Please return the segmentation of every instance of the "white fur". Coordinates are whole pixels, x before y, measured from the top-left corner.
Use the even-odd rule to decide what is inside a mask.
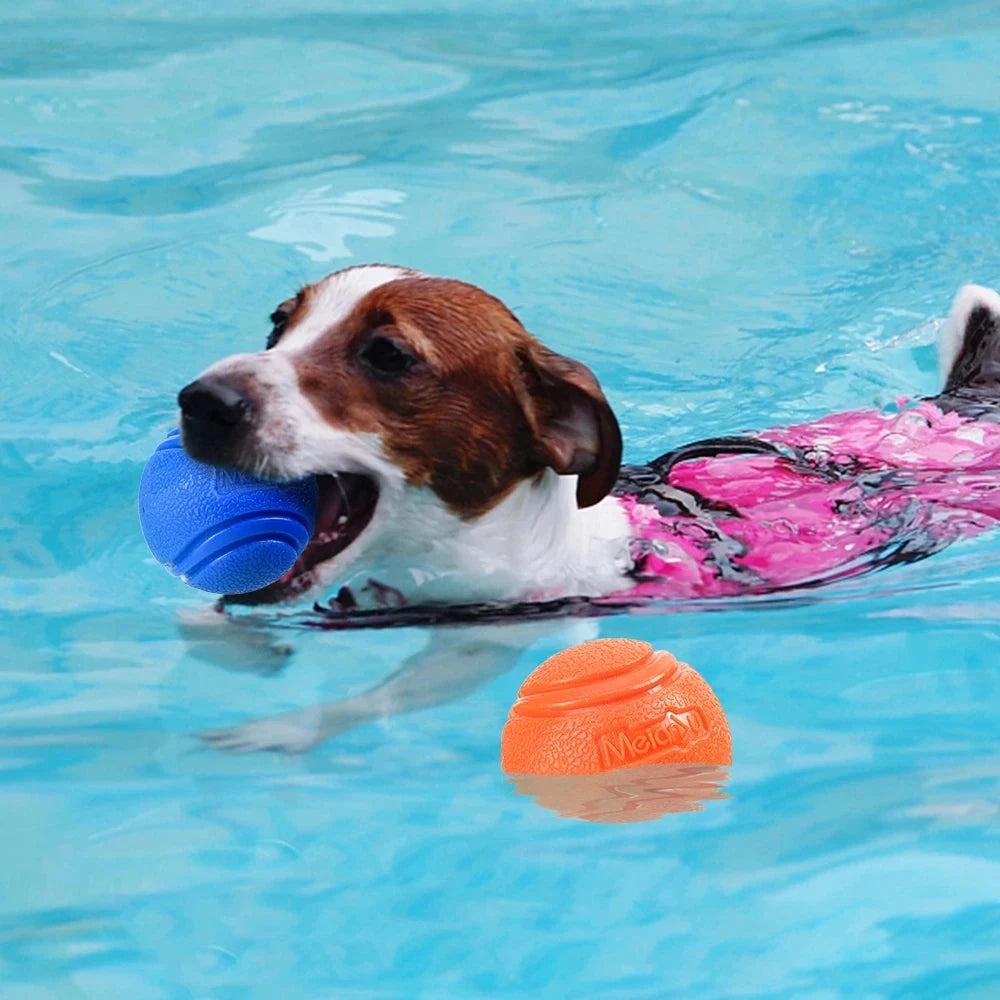
[[[939,344],[939,373],[942,387],[945,383],[961,351],[970,314],[977,306],[985,306],[992,314],[1000,316],[1000,294],[989,288],[973,284],[967,284],[960,289],[954,300],[947,322],[941,332]]]
[[[420,277],[420,272],[400,267],[384,265],[365,265],[348,268],[331,274],[313,289],[308,314],[282,336],[273,350],[280,353],[298,353],[305,349],[316,339],[349,314],[363,297],[376,288],[395,280],[408,277]]]
[[[464,520],[450,511],[430,489],[406,487],[382,497],[360,565],[354,578],[343,581],[360,588],[370,578],[399,590],[410,599],[456,602],[487,600],[541,600],[577,594],[605,594],[627,587],[626,572],[631,565],[627,516],[612,497],[581,511],[576,504],[576,477],[562,477],[546,470],[539,483],[524,482],[492,510],[474,520]],[[324,583],[333,582],[327,571],[325,566],[320,573]]]

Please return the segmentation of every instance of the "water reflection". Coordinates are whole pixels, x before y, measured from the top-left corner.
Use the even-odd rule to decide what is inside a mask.
[[[653,764],[624,768],[590,775],[542,775],[532,774],[511,776],[511,782],[518,793],[531,797],[540,805],[566,818],[574,818],[596,823],[633,823],[655,820],[669,813],[701,811],[705,802],[727,798],[724,788],[729,776],[729,768],[713,765],[691,764]]]

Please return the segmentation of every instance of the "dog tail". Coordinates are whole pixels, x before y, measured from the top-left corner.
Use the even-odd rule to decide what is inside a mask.
[[[944,397],[1000,401],[1000,294],[986,287],[970,284],[962,287],[956,297],[939,343],[939,358]]]

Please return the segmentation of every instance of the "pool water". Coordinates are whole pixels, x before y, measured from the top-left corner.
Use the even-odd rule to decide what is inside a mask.
[[[177,620],[201,600],[151,561],[138,530],[134,501],[142,463],[173,420],[175,391],[217,356],[263,346],[269,311],[301,283],[353,262],[392,261],[477,282],[504,299],[539,337],[596,369],[622,422],[630,462],[698,437],[785,422],[936,389],[935,322],[962,281],[1000,282],[1000,13],[994,3],[938,0],[675,2],[333,0],[29,2],[0,9],[0,363],[5,391],[0,426],[0,811],[0,999],[459,998],[995,998],[1000,992],[1000,536],[989,536],[799,604],[728,607],[603,620],[587,634],[642,637],[694,664],[714,686],[731,720],[735,759],[722,796],[651,822],[605,825],[563,818],[513,790],[498,769],[498,735],[519,684],[539,660],[587,631],[554,624],[491,684],[443,706],[354,728],[306,755],[228,754],[200,747],[194,732],[365,691],[428,641],[422,629],[335,634],[262,628],[263,644],[212,651],[187,640]]]

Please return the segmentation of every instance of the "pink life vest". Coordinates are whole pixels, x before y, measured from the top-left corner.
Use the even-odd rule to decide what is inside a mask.
[[[880,566],[920,559],[961,538],[982,532],[1000,520],[1000,425],[942,411],[934,402],[900,403],[899,412],[855,411],[830,416],[815,422],[767,431],[755,437],[718,439],[681,449],[645,466],[625,466],[615,494],[632,524],[635,585],[619,597],[647,599],[708,598],[800,588],[853,576]]]

